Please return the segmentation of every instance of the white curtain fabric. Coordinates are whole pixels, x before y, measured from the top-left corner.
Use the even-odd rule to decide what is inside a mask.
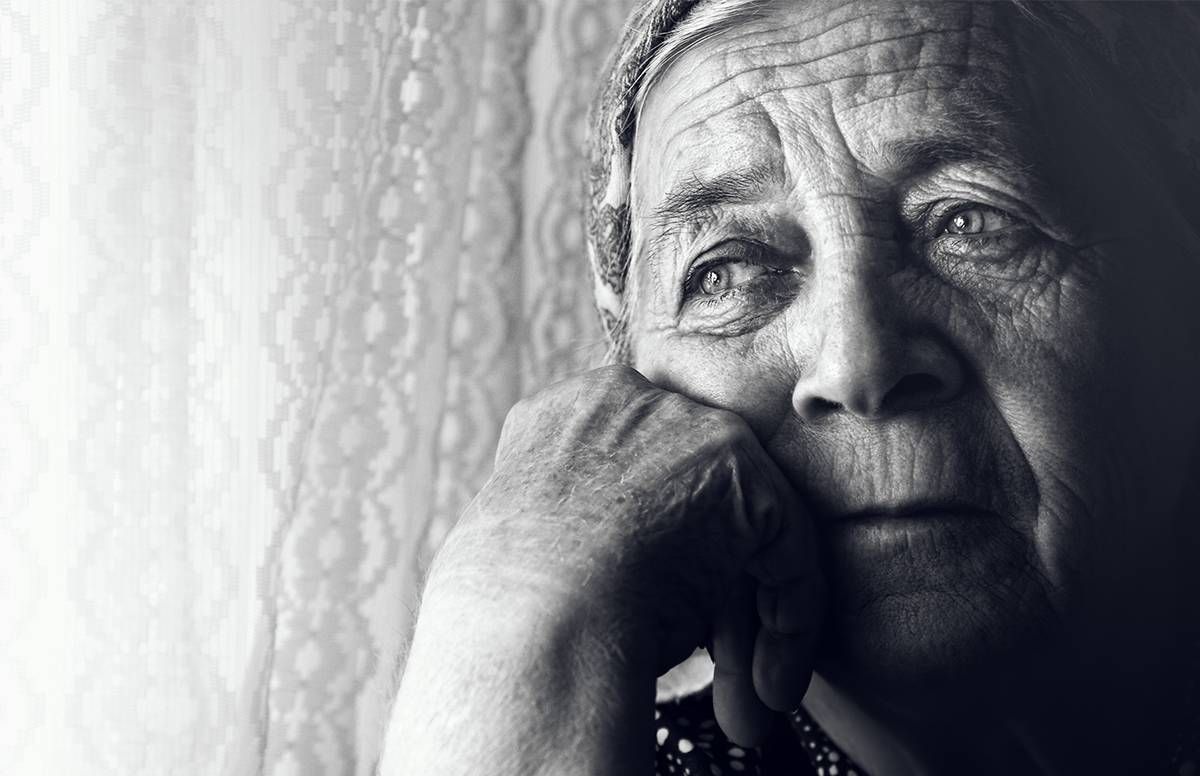
[[[630,0],[0,0],[0,772],[7,774],[365,774],[375,768],[402,645],[410,631],[422,567],[487,473],[503,415],[516,398],[601,357],[603,349],[590,304],[580,218],[583,115],[593,80]]]

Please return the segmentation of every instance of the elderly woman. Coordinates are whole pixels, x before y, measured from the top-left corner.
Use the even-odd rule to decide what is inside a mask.
[[[614,365],[570,379],[518,404],[507,417],[492,477],[446,542],[431,571],[388,737],[385,768],[408,774],[967,774],[1196,773],[1200,754],[1200,520],[1195,489],[1200,398],[1200,177],[1193,97],[1200,80],[1196,9],[1170,6],[1003,3],[920,4],[827,0],[651,0],[631,18],[596,110],[589,231],[598,300],[612,341]],[[655,678],[703,646],[711,658],[711,684],[655,707]]]

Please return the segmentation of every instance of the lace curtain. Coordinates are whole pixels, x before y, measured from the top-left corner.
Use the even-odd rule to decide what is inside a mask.
[[[17,0],[0,2],[0,633],[0,769],[7,774],[114,774],[371,773],[378,757],[392,682],[412,622],[420,571],[488,471],[500,423],[513,400],[603,354],[590,302],[581,231],[581,137],[586,96],[630,0]]]

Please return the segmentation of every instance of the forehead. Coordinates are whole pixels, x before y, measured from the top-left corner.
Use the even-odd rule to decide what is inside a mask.
[[[751,166],[793,177],[840,154],[866,170],[881,174],[906,160],[900,151],[908,141],[974,133],[1002,154],[1006,130],[995,120],[1009,110],[1020,89],[1011,51],[1007,4],[983,3],[898,4],[887,2],[775,2],[766,7],[762,16],[720,32],[684,53],[651,88],[639,119],[634,154],[635,198],[660,194],[681,177],[714,177]]]

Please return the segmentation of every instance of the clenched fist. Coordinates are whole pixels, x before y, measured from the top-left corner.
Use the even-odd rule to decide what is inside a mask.
[[[508,750],[513,773],[562,772],[553,762],[563,737],[595,741],[597,760],[583,770],[615,768],[613,751],[622,753],[621,768],[650,771],[651,715],[654,677],[684,659],[698,645],[707,645],[715,662],[714,701],[718,722],[733,740],[752,744],[766,732],[774,711],[798,707],[808,683],[823,606],[823,591],[809,519],[790,485],[740,417],[658,388],[630,368],[606,367],[557,384],[513,407],[502,432],[494,473],[451,533],[432,567],[388,742],[388,758],[425,773],[466,773]],[[455,745],[447,749],[430,745],[444,729],[439,719],[453,720]],[[488,749],[484,761],[476,758],[464,740]],[[482,687],[496,707],[477,697]]]

